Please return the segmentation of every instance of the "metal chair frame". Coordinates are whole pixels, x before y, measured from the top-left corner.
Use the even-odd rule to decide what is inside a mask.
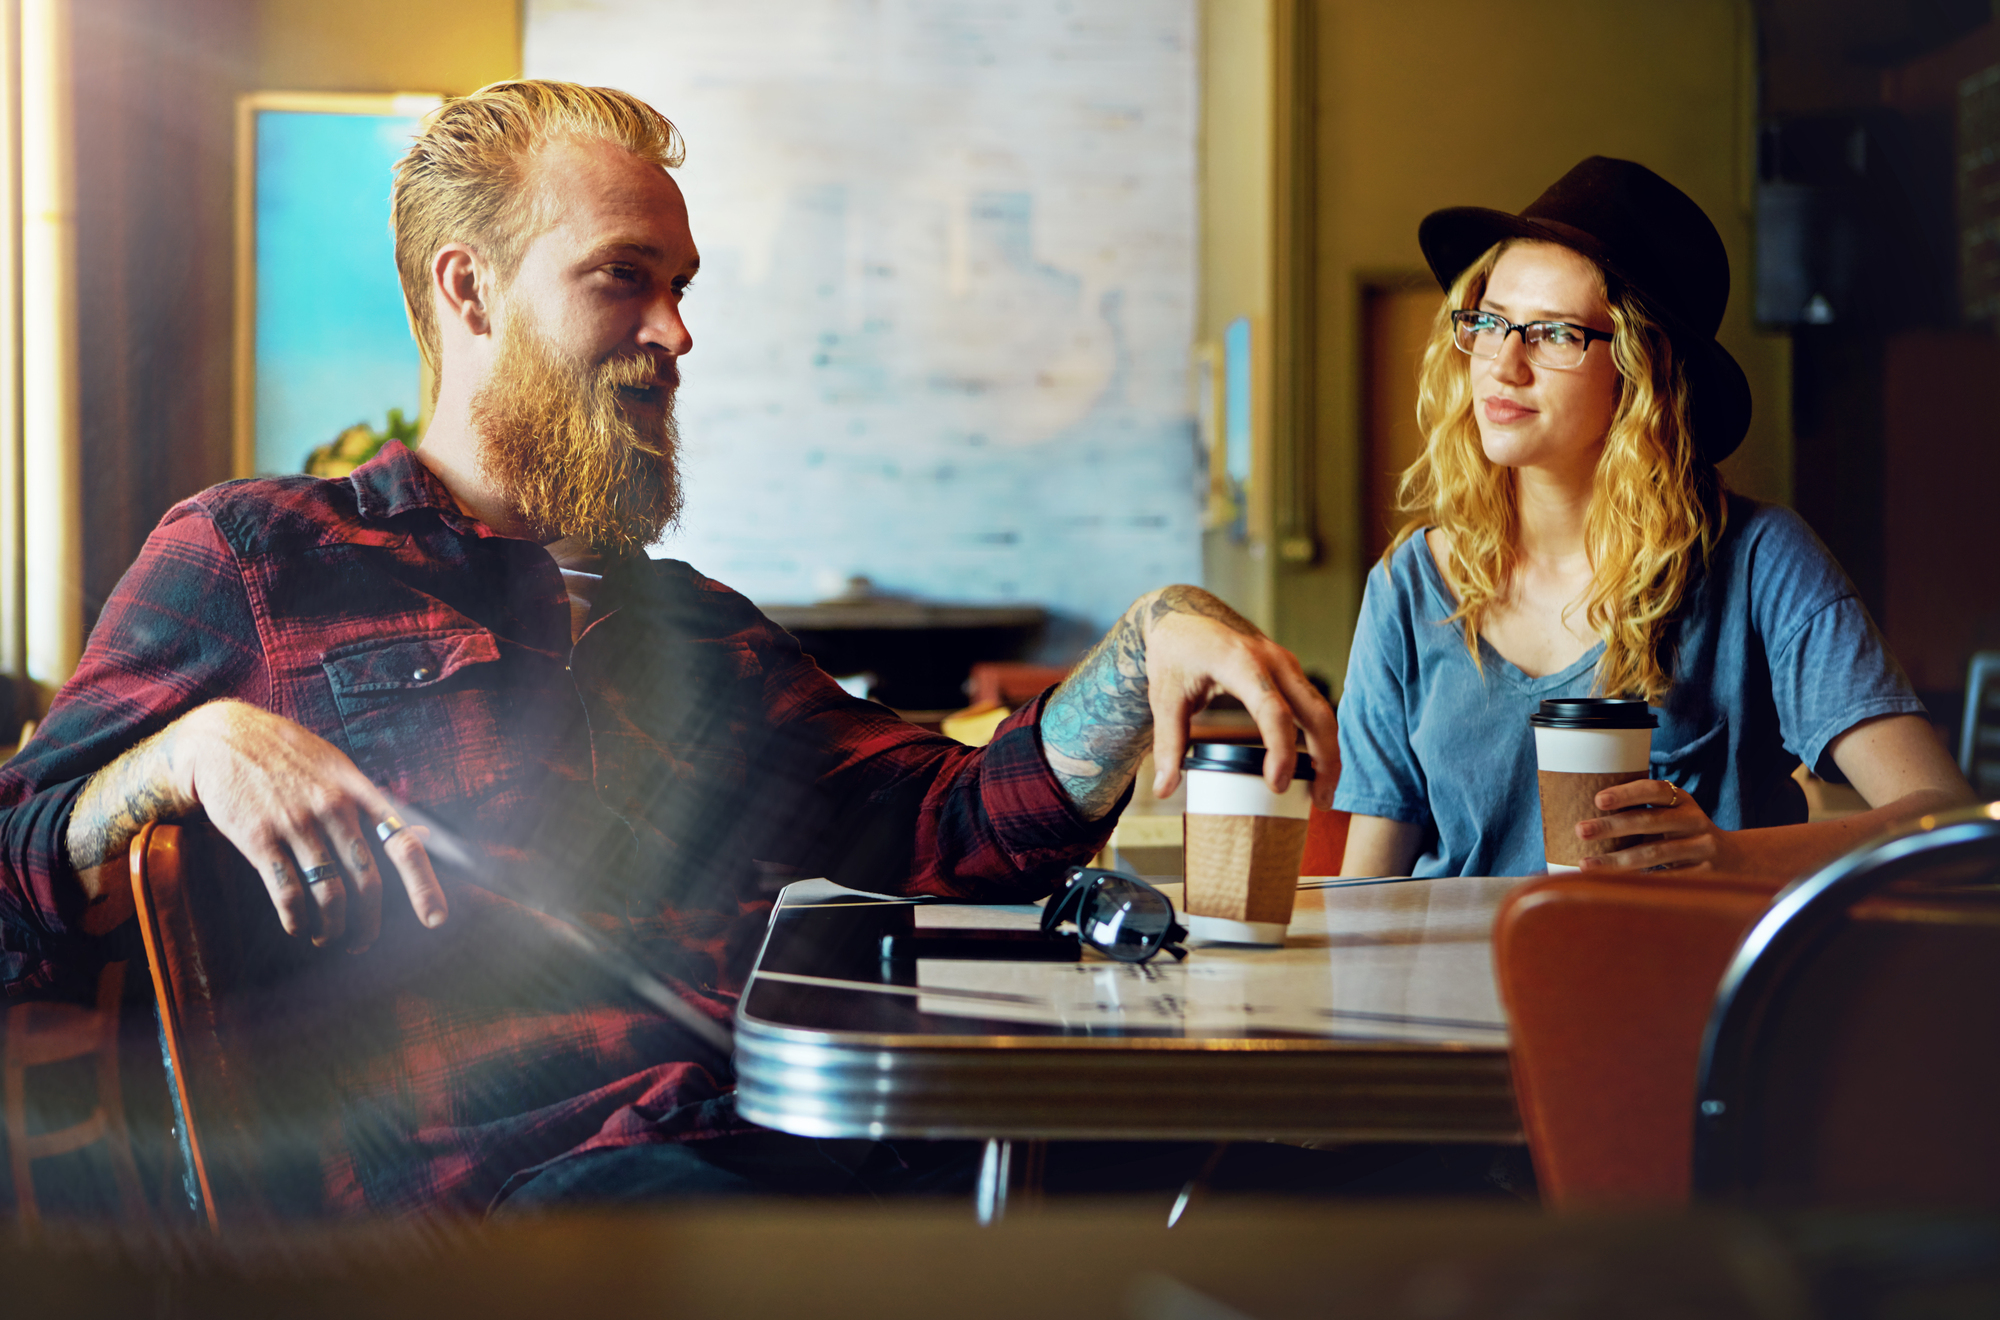
[[[1761,1153],[1757,1138],[1763,1115],[1757,1065],[1774,1007],[1806,963],[1821,949],[1856,903],[1895,882],[1947,865],[1988,856],[2000,866],[2000,803],[1926,819],[1917,831],[1847,856],[1782,891],[1743,941],[1722,980],[1704,1036],[1694,1119],[1693,1190],[1700,1201],[1748,1200],[1758,1183]]]
[[[2000,762],[2000,650],[1975,653],[1969,663],[1965,702],[1959,744],[1959,766],[1966,779],[1979,790],[1978,766],[1981,761]],[[1992,720],[1985,718],[1988,706],[1994,709]]]

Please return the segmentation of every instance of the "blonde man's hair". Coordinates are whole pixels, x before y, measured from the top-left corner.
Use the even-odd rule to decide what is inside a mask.
[[[529,185],[528,168],[541,149],[560,141],[609,141],[662,168],[677,168],[684,160],[684,145],[676,127],[654,108],[624,91],[546,80],[515,80],[492,83],[468,95],[448,100],[428,116],[423,128],[396,168],[391,198],[396,260],[414,333],[434,379],[439,366],[439,332],[431,296],[431,262],[439,249],[450,242],[465,242],[489,263],[503,285],[512,278],[528,242],[551,223],[541,190]]]
[[[1609,347],[1619,374],[1617,406],[1598,463],[1584,531],[1594,580],[1584,604],[1586,623],[1606,641],[1595,684],[1600,694],[1661,700],[1672,683],[1671,625],[1727,521],[1720,474],[1698,452],[1690,431],[1687,374],[1665,330],[1636,291],[1597,267],[1615,333]],[[1473,411],[1469,358],[1454,345],[1451,311],[1476,308],[1501,254],[1517,240],[1506,240],[1492,247],[1454,282],[1435,319],[1419,373],[1418,420],[1426,450],[1400,479],[1399,509],[1412,516],[1395,537],[1388,554],[1426,525],[1449,533],[1448,562],[1439,565],[1458,596],[1452,619],[1462,624],[1466,644],[1477,664],[1479,624],[1484,611],[1506,594],[1518,562],[1515,474],[1486,458]]]

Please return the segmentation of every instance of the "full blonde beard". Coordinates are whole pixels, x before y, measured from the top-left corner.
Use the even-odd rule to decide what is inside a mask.
[[[670,363],[663,368],[650,358],[615,358],[595,365],[559,359],[531,318],[519,313],[502,344],[492,377],[472,400],[472,420],[482,439],[484,460],[509,504],[540,540],[574,539],[603,554],[636,554],[658,541],[681,513],[677,428],[672,407],[677,374]],[[634,415],[618,391],[650,385],[666,392],[658,413]]]

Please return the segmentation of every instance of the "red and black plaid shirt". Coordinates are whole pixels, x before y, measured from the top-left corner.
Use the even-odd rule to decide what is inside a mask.
[[[314,1137],[318,1203],[336,1209],[479,1208],[514,1173],[583,1149],[705,1136],[731,1127],[728,1067],[657,1015],[550,968],[542,917],[503,895],[520,888],[629,948],[703,1012],[727,1019],[767,918],[771,874],[823,875],[867,889],[1017,901],[1047,893],[1062,868],[1097,848],[1110,824],[1084,822],[1044,762],[1037,728],[1040,701],[1015,715],[981,751],[926,733],[843,691],[744,598],[673,560],[611,562],[587,627],[573,645],[565,586],[548,553],[472,521],[407,449],[395,443],[345,480],[265,479],[216,486],[170,511],[110,600],[81,661],[33,741],[0,771],[0,978],[10,996],[61,992],[118,946],[82,934],[82,898],[64,845],[70,808],[88,776],[141,739],[206,701],[239,697],[291,719],[337,746],[393,798],[419,806],[482,850],[489,875],[442,873],[453,910],[444,928],[423,932],[386,865],[384,936],[369,953],[332,964],[379,1031],[369,1052],[337,1055],[339,1105]]]

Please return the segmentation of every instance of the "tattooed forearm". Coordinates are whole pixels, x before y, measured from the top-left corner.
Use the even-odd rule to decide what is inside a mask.
[[[138,744],[98,772],[88,781],[72,809],[67,838],[70,858],[88,893],[96,898],[95,869],[122,860],[133,836],[149,821],[188,813],[197,805],[176,785],[172,764],[176,726],[170,726]]]
[[[1151,745],[1153,724],[1146,664],[1147,637],[1162,619],[1176,613],[1201,615],[1244,635],[1260,635],[1255,627],[1212,594],[1190,586],[1170,586],[1138,601],[1070,676],[1045,708],[1041,723],[1045,755],[1058,780],[1088,818],[1097,819],[1111,810]]]
[[[1136,605],[1085,658],[1045,707],[1040,724],[1045,755],[1059,782],[1089,820],[1103,816],[1119,798],[1149,745],[1152,724],[1145,665],[1145,636],[1139,624],[1140,608]]]

